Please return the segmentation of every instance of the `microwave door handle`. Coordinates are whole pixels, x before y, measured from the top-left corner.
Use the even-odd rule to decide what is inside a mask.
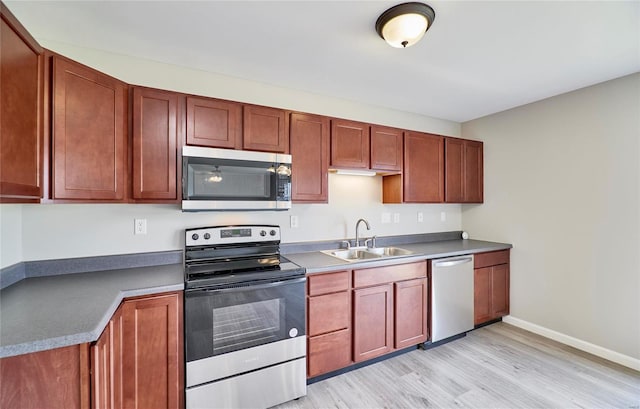
[[[280,280],[273,282],[263,284],[253,285],[243,285],[235,287],[226,288],[210,289],[204,289],[201,291],[208,293],[222,293],[237,292],[241,291],[262,289],[271,288],[279,286],[297,284],[306,282],[306,277],[296,279],[292,280]]]

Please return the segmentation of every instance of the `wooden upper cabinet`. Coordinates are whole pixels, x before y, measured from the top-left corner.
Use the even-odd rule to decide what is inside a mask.
[[[0,95],[0,202],[21,202],[26,203],[39,202],[42,195],[42,154],[43,74],[43,50],[5,6],[0,2],[0,84],[2,84]]]
[[[133,92],[133,111],[132,115],[133,123],[132,150],[133,161],[132,172],[132,195],[135,200],[150,201],[178,201],[179,197],[177,186],[179,171],[178,165],[179,127],[178,123],[180,95],[172,92],[139,87],[134,87]]]
[[[465,191],[464,202],[469,203],[483,203],[483,142],[467,140],[465,143],[465,166],[464,181]]]
[[[417,203],[440,203],[444,202],[444,136],[415,132],[406,132],[404,139],[403,201]]]
[[[229,101],[208,98],[188,96],[186,100],[186,141],[187,145],[194,145],[207,147],[241,149],[242,145],[242,105],[238,103]]]
[[[329,141],[330,123],[329,118],[315,115],[296,113],[292,113],[290,121],[290,152],[292,156],[292,198],[293,202],[322,203],[328,203],[328,176],[329,154]]]
[[[370,161],[369,153],[370,145],[370,125],[363,123],[339,119],[332,119],[331,124],[331,129],[330,166],[337,168],[369,169]]]
[[[110,201],[126,201],[127,164],[127,117],[126,112],[127,86],[118,80],[78,63],[58,56],[53,56],[53,166],[53,199],[68,199]]]
[[[243,141],[242,145],[243,149],[280,153],[289,153],[289,133],[287,113],[283,110],[269,107],[250,105],[244,105],[243,110]]]
[[[371,126],[370,147],[370,157],[371,159],[370,168],[376,170],[401,172],[403,164],[403,131],[398,129],[373,125]]]
[[[451,203],[481,203],[483,200],[483,143],[478,141],[474,141],[445,137],[446,169],[446,184],[445,188],[446,196],[446,202]]]

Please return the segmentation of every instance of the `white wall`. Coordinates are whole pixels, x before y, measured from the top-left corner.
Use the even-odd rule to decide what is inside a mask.
[[[183,249],[182,233],[184,228],[236,223],[271,223],[283,226],[283,242],[290,242],[353,238],[356,219],[367,218],[373,227],[367,235],[391,235],[461,230],[461,205],[382,205],[381,200],[381,177],[372,178],[336,175],[331,174],[329,184],[329,204],[295,205],[289,212],[226,212],[182,213],[176,205],[70,204],[24,205],[12,208],[17,222],[2,228],[22,237],[21,245],[14,245],[20,252],[11,251],[18,256],[4,260],[5,247],[2,248],[2,267],[21,261]],[[369,122],[379,124],[454,136],[460,136],[460,124],[418,115],[259,83],[116,54],[106,53],[38,39],[43,46],[129,83],[194,94],[247,102]],[[133,235],[133,218],[145,218],[148,222],[148,235]],[[399,213],[400,223],[381,224],[382,212]],[[299,216],[299,229],[289,229],[289,218],[292,214]],[[424,212],[424,223],[417,223],[417,211]],[[441,212],[446,212],[446,222],[440,220]]]
[[[181,250],[184,246],[183,232],[185,228],[218,225],[249,223],[277,224],[282,227],[282,242],[293,242],[353,238],[355,234],[355,223],[360,217],[370,221],[371,231],[362,230],[364,237],[461,230],[460,205],[382,205],[381,200],[381,177],[342,176],[330,174],[330,204],[293,205],[290,211],[182,213],[176,205],[70,204],[22,205],[22,253],[25,261],[49,259],[171,250]],[[147,235],[133,235],[135,217],[147,219]],[[381,224],[381,216],[383,212],[400,214],[400,223]],[[290,215],[296,215],[299,219],[299,228],[290,228]],[[417,211],[424,213],[424,222],[417,223]],[[446,222],[441,222],[441,211],[446,213]]]
[[[640,73],[615,80],[465,123],[462,128],[462,137],[485,140],[485,203],[480,206],[462,206],[462,225],[472,236],[513,243],[511,279],[511,316],[636,359],[640,356]]]
[[[6,267],[21,262],[23,257],[22,250],[22,205],[14,204],[4,204],[0,206],[0,268]]]

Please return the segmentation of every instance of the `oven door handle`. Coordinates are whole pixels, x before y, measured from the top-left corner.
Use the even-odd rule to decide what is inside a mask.
[[[306,281],[306,277],[296,278],[298,279],[286,280],[279,280],[262,284],[252,285],[245,285],[225,287],[219,288],[205,289],[201,289],[198,291],[209,293],[224,292],[228,292],[245,291],[248,289],[255,290],[259,289],[270,288],[283,285],[287,285],[303,283]]]

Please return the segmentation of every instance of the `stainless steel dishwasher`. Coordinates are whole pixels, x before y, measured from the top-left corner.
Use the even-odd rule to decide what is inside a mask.
[[[473,254],[464,256],[435,259],[431,260],[431,310],[432,324],[431,341],[436,342],[471,330],[474,326],[474,271]]]

